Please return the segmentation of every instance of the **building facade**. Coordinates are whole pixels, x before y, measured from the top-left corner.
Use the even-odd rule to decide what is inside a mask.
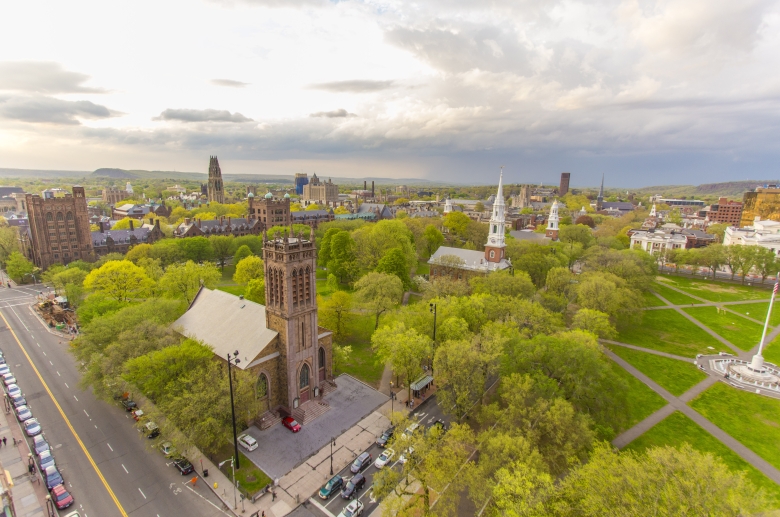
[[[258,197],[252,194],[248,195],[249,218],[258,220],[262,224],[262,228],[267,229],[274,226],[282,226],[289,227],[292,222],[290,208],[290,197],[288,193],[282,198],[275,198],[270,191],[263,197]]]
[[[259,235],[263,229],[262,223],[255,219],[223,217],[223,216],[215,220],[204,220],[187,218],[173,232],[174,237],[182,238],[202,236],[207,237],[213,235],[231,235],[237,237],[247,235]]]
[[[296,173],[294,179],[295,191],[298,196],[302,196],[303,194],[304,186],[309,183],[308,177],[306,173]]]
[[[725,223],[736,226],[740,225],[742,219],[743,203],[735,201],[729,201],[726,197],[721,197],[717,204],[710,205],[710,210],[706,212],[706,216],[710,223]]]
[[[740,228],[736,227],[727,227],[724,234],[723,244],[727,246],[739,244],[740,245],[754,245],[763,247],[772,250],[775,254],[780,256],[780,222],[771,220],[761,220],[755,219],[751,225]]]
[[[301,200],[319,203],[323,203],[327,205],[332,204],[336,204],[339,200],[339,194],[338,185],[333,184],[331,180],[324,182],[320,181],[316,174],[314,174],[308,184],[304,185]]]
[[[559,192],[559,196],[564,196],[568,193],[569,189],[571,173],[565,172],[561,173]]]
[[[209,202],[224,203],[224,189],[220,166],[217,157],[213,155],[210,159],[208,175],[207,197]]]
[[[43,191],[41,195],[26,194],[29,224],[29,246],[30,258],[36,266],[45,269],[56,263],[66,264],[75,260],[91,260],[93,256],[92,242],[85,190],[80,186],[73,186],[72,192],[58,198],[52,190]]]
[[[751,226],[755,220],[764,221],[780,221],[780,187],[777,185],[767,185],[743,194],[743,208],[740,225],[739,226],[744,227]]]
[[[548,223],[545,235],[547,237],[554,241],[558,241],[559,225],[558,202],[557,200],[553,202],[551,207],[550,212],[548,219]]]
[[[94,255],[99,257],[112,253],[120,253],[125,254],[133,247],[138,244],[151,244],[163,238],[164,235],[160,227],[159,220],[152,220],[147,224],[138,224],[137,227],[131,219],[130,224],[130,228],[126,230],[114,230],[106,229],[104,223],[100,222],[98,225],[100,229],[91,233],[91,237]]]
[[[128,197],[127,191],[114,187],[109,187],[102,190],[102,202],[111,205],[115,205]]]

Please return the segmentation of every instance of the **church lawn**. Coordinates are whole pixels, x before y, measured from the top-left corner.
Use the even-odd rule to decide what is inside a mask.
[[[723,310],[719,315],[716,307],[698,307],[682,309],[722,337],[743,350],[749,350],[758,344],[762,333],[762,326],[735,314]]]
[[[430,273],[430,264],[425,260],[419,260],[418,263],[416,270],[415,275],[429,275]]]
[[[643,295],[646,307],[653,307],[666,306],[666,304],[659,299],[659,298],[649,291],[644,291]]]
[[[673,290],[658,282],[654,282],[651,286],[651,289],[657,292],[660,296],[664,298],[674,305],[687,305],[695,303],[701,303],[700,301]]]
[[[626,382],[628,387],[627,394],[628,405],[627,409],[628,415],[628,421],[624,430],[630,428],[667,404],[663,398],[616,363],[610,361],[614,372]]]
[[[235,472],[238,481],[239,491],[245,494],[249,498],[266,486],[271,483],[271,479],[260,469],[253,463],[239,450],[239,457],[240,469]],[[231,458],[234,454],[234,449],[231,443],[226,446],[221,448],[215,456],[216,460],[212,462],[216,465],[225,460]],[[231,463],[229,461],[224,464],[220,470],[233,483]]]
[[[776,337],[775,340],[766,345],[762,353],[766,361],[776,365],[780,365],[780,337]]]
[[[244,294],[246,290],[246,286],[236,285],[222,285],[216,287],[216,289],[232,294],[236,296],[239,296]]]
[[[219,268],[222,274],[222,277],[218,285],[235,285],[235,282],[233,280],[233,276],[235,273],[235,265],[225,265],[224,270],[221,268]]]
[[[615,340],[621,342],[692,358],[698,353],[706,354],[725,349],[726,347],[674,310],[643,311],[643,322],[639,325],[631,326],[621,331]]]
[[[347,336],[340,345],[348,345],[352,347],[352,351],[346,363],[339,368],[337,373],[346,373],[374,387],[378,387],[384,370],[384,365],[378,363],[371,347],[371,336],[374,331],[375,319],[373,314],[353,314],[349,324]]]
[[[658,281],[663,282],[683,290],[691,294],[710,301],[717,302],[721,302],[751,300],[768,300],[771,293],[771,284],[767,283],[764,288],[754,287],[732,283],[681,277],[679,276],[662,275],[657,277]]]
[[[704,453],[710,453],[718,457],[733,471],[746,471],[746,478],[755,485],[765,490],[768,497],[775,508],[780,502],[780,487],[695,423],[677,410],[676,411],[648,431],[626,446],[624,450],[642,452],[648,448],[653,447],[671,446],[678,447],[686,443],[690,444],[694,449]]]
[[[743,314],[759,321],[764,322],[767,314],[769,303],[767,302],[756,302],[758,303],[747,304],[731,305],[725,306],[731,310]],[[770,326],[776,326],[780,325],[780,308],[778,302],[776,301],[773,307],[772,314],[770,318]]]
[[[707,375],[699,370],[693,363],[686,363],[682,361],[659,356],[615,345],[606,345],[610,350],[656,382],[672,394],[678,396],[705,379]]]
[[[777,468],[780,468],[780,400],[770,398],[731,387],[723,383],[716,383],[688,404],[727,433]]]

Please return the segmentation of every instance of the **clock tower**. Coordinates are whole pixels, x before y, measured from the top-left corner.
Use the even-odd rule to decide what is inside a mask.
[[[503,167],[502,167],[495,201],[493,202],[492,215],[489,224],[489,233],[485,250],[485,258],[488,262],[499,263],[504,259],[505,253],[505,205],[503,193]]]

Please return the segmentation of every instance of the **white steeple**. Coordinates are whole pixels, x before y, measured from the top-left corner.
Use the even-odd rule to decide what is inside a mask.
[[[552,205],[550,211],[548,222],[547,230],[551,230],[558,231],[559,227],[558,205],[558,201],[556,199]]]
[[[493,248],[505,248],[505,204],[503,192],[503,166],[501,170],[496,198],[493,204],[492,216],[489,225],[489,233],[487,242],[487,246]]]
[[[130,181],[126,182],[126,192],[130,194],[133,194],[133,188],[130,182],[128,182]]]
[[[445,201],[444,214],[447,214],[453,211],[453,208],[451,200],[448,196]]]
[[[649,214],[649,217],[657,217],[656,207],[655,203],[654,203]]]

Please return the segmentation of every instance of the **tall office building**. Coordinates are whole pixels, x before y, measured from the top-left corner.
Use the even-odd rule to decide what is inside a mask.
[[[566,195],[569,191],[570,179],[571,174],[567,172],[563,172],[561,175],[560,182],[559,195],[562,196]]]
[[[780,186],[776,185],[766,185],[763,187],[759,187],[749,192],[744,193],[743,198],[743,207],[741,217],[740,227],[752,226],[757,216],[761,220],[767,220],[780,221]]]
[[[307,185],[309,182],[308,177],[306,173],[296,173],[295,176],[294,183],[295,187],[295,191],[297,195],[301,196],[303,195],[304,185]]]
[[[45,269],[56,263],[66,264],[75,260],[90,260],[93,250],[85,189],[80,186],[73,186],[72,191],[59,198],[54,190],[44,190],[41,195],[26,194],[29,223],[29,248],[32,261],[40,268]]]

